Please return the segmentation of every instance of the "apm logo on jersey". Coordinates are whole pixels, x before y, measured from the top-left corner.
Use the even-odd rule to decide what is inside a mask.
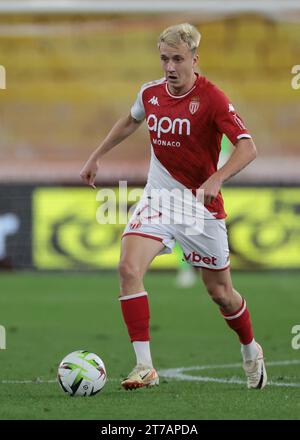
[[[180,147],[180,141],[160,140],[162,134],[172,133],[173,134],[182,136],[183,135],[189,136],[191,130],[190,123],[189,119],[185,118],[184,119],[178,118],[172,119],[166,116],[159,118],[154,114],[150,114],[147,119],[148,130],[157,133],[157,139],[152,139],[153,144],[165,146],[169,146]]]

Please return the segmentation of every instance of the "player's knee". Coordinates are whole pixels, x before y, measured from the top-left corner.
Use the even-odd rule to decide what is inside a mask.
[[[131,262],[124,260],[125,261],[121,261],[118,268],[119,274],[121,281],[126,282],[139,281],[141,278],[140,270],[139,269],[136,265]]]
[[[229,289],[227,285],[226,284],[216,283],[210,283],[206,285],[207,290],[211,297],[213,301],[221,307],[224,308],[228,307],[231,303],[231,293],[232,289]]]

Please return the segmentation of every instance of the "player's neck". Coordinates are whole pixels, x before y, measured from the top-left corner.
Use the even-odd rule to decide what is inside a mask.
[[[191,78],[184,86],[180,87],[175,87],[169,84],[168,83],[168,88],[171,94],[176,95],[183,95],[190,91],[193,87],[198,77],[198,75],[194,72]]]

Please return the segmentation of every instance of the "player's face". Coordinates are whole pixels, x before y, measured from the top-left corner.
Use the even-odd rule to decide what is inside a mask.
[[[194,72],[194,68],[197,61],[197,55],[193,54],[186,44],[183,43],[176,47],[170,46],[165,43],[161,43],[159,47],[161,63],[171,92],[183,93],[191,88],[195,79]]]

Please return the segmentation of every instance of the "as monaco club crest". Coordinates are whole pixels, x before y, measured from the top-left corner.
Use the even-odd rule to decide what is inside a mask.
[[[199,97],[192,97],[189,106],[189,110],[192,115],[194,115],[197,111],[198,110],[200,105],[200,101]]]

